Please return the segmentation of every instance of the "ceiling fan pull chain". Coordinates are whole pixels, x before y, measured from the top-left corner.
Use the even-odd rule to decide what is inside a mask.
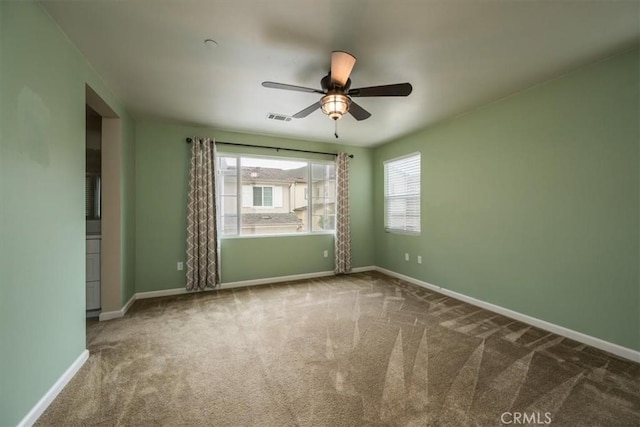
[[[334,134],[336,139],[339,138],[338,133],[338,128],[337,130],[338,126],[338,120],[334,120],[335,129]]]

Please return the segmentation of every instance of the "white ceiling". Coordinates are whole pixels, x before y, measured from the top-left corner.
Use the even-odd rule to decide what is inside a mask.
[[[44,7],[135,117],[154,118],[242,132],[333,142],[333,121],[318,111],[306,118],[285,123],[266,119],[269,112],[291,115],[319,100],[320,95],[263,88],[261,82],[267,80],[320,89],[320,79],[328,73],[331,50],[347,50],[358,58],[351,76],[353,88],[411,81],[414,91],[408,98],[359,98],[358,103],[373,114],[368,120],[357,122],[350,115],[339,121],[340,142],[365,146],[377,145],[446,118],[451,117],[633,46],[640,36],[640,1],[534,1],[302,0],[259,0],[153,1],[149,0],[89,1],[44,0]],[[220,44],[211,50],[203,43],[209,37]]]

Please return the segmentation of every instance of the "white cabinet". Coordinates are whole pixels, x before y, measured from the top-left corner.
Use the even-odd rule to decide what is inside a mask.
[[[96,281],[92,282],[86,282],[86,310],[95,310],[100,308],[100,281]]]
[[[86,282],[100,281],[100,253],[86,253]]]
[[[101,241],[99,237],[91,236],[91,238],[87,238],[86,243],[86,310],[95,310],[101,308],[100,295],[100,245]]]

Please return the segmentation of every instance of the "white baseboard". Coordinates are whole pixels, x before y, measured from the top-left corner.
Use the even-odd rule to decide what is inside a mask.
[[[163,290],[151,291],[143,292],[139,292],[135,294],[135,300],[154,298],[184,294],[189,292],[183,287],[181,288],[174,288]]]
[[[376,267],[375,270],[389,276],[395,277],[408,282],[428,289],[437,292],[442,292],[442,288],[438,286],[416,279],[412,277],[408,276],[380,267]]]
[[[404,280],[408,282],[440,293],[482,308],[531,325],[539,328],[574,340],[605,351],[629,360],[640,363],[640,351],[638,351],[625,347],[561,326],[518,312],[459,293],[380,267],[376,267],[376,270],[384,274]]]
[[[57,396],[83,365],[89,357],[89,351],[85,349],[71,365],[66,370],[45,394],[18,424],[17,427],[29,427],[33,425],[44,412]]]
[[[145,299],[186,294],[186,293],[203,292],[214,290],[228,289],[251,286],[289,281],[331,276],[335,274],[331,271],[325,271],[323,272],[318,272],[284,276],[273,277],[261,279],[256,279],[241,281],[223,283],[218,287],[214,289],[206,289],[202,291],[187,291],[184,287],[153,291],[139,292],[133,295],[129,301],[121,310],[109,312],[104,312],[100,314],[100,321],[109,320],[125,316],[128,309],[135,300]],[[374,266],[355,268],[353,272],[369,271],[376,270]]]
[[[120,310],[107,312],[101,312],[99,316],[99,321],[105,321],[123,317],[131,306],[136,300],[136,295],[134,293],[128,301]]]
[[[189,291],[184,288],[175,288],[155,291],[141,292],[135,294],[135,299],[144,299],[168,296],[185,294],[188,293],[205,292],[215,290],[221,290],[275,283],[290,281],[307,279],[331,276],[335,274],[331,271],[325,271],[323,272],[308,273],[302,274],[285,276],[281,276],[261,279],[256,279],[241,281],[222,283],[220,286],[213,289],[207,289],[200,291]]]
[[[322,272],[318,272],[284,276],[275,277],[260,279],[255,279],[242,281],[222,283],[219,289],[230,289],[234,288],[251,286],[284,282],[291,281],[308,279],[331,276],[335,275],[333,271],[326,271]]]
[[[173,288],[164,290],[141,292],[135,294],[135,299],[144,299],[185,294],[196,292],[205,292],[214,290],[229,289],[275,283],[323,277],[333,276],[335,272],[329,271],[319,272],[273,277],[261,279],[256,279],[241,281],[223,283],[218,287],[214,289],[207,289],[200,291],[189,291],[184,288]],[[366,266],[352,269],[351,273],[354,273],[377,270],[375,266]]]
[[[376,270],[376,266],[363,266],[365,267],[360,267],[352,268],[350,272],[351,273],[357,273],[369,271],[374,271]]]

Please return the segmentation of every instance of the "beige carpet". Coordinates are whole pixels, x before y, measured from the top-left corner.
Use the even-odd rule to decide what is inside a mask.
[[[131,426],[331,426],[388,425],[479,426],[518,425],[514,421],[561,426],[640,426],[640,366],[579,343],[377,273],[362,273],[346,276],[137,301],[125,318],[88,325],[88,348],[92,356],[37,423],[54,426],[124,425]]]

